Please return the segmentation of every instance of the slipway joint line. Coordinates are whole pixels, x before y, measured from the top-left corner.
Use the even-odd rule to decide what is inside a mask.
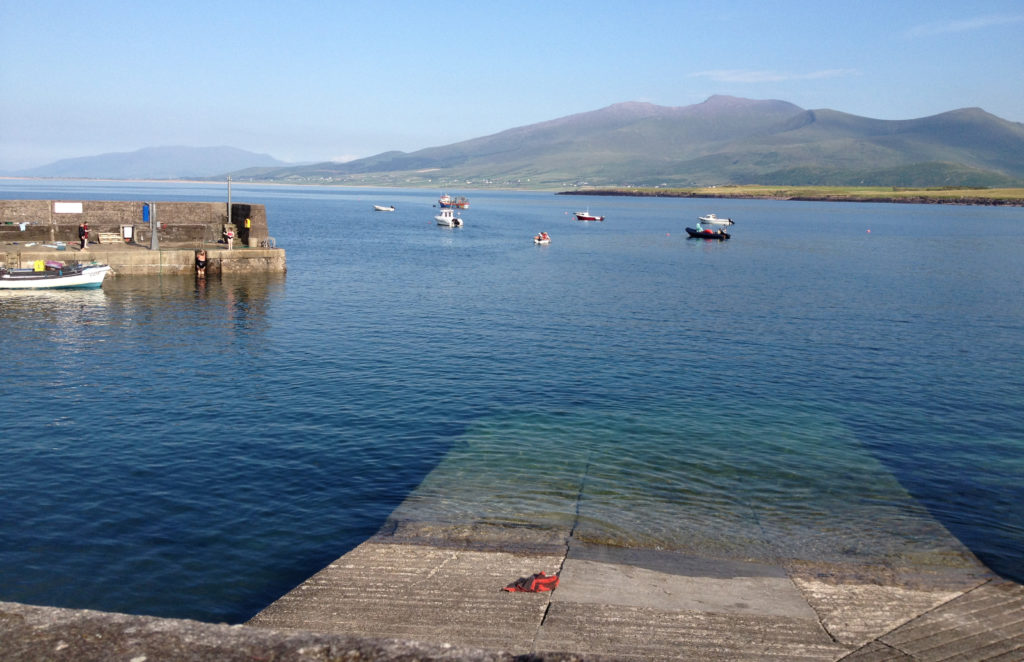
[[[591,464],[588,456],[584,471],[581,477],[576,497],[573,524],[565,541],[565,550],[561,559],[556,575],[560,577],[570,551],[571,543],[580,520],[580,510],[582,497]],[[536,643],[541,630],[544,626],[552,605],[552,601],[551,597],[557,589],[557,587],[550,592],[543,614],[533,638],[531,645],[531,650],[536,651]]]

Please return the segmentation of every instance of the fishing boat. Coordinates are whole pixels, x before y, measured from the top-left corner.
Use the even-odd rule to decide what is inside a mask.
[[[718,218],[716,214],[712,213],[698,217],[698,219],[702,224],[729,226],[735,224],[732,220],[727,218],[723,219]]]
[[[453,209],[449,207],[441,209],[440,213],[434,217],[438,225],[449,227],[461,227],[463,223],[462,219],[456,215]]]
[[[534,236],[534,243],[540,245],[546,245],[550,243],[550,237],[547,232],[542,232]]]
[[[468,198],[461,196],[457,198],[445,193],[438,199],[438,206],[443,209],[445,208],[468,209],[469,207],[469,203]]]
[[[574,213],[576,220],[583,221],[603,221],[605,217],[591,214],[589,208],[585,211],[578,211]]]
[[[689,236],[689,238],[695,238],[717,240],[725,240],[730,238],[732,236],[724,229],[714,229],[701,227],[701,224],[697,224],[697,228],[686,227],[685,229]]]
[[[385,212],[391,212],[395,211],[395,207],[393,205],[389,206],[373,205],[374,211]]]
[[[0,268],[0,290],[27,289],[79,289],[100,288],[104,279],[111,269],[108,265],[93,264],[89,265],[65,265],[64,263],[38,260],[32,269],[12,269]]]

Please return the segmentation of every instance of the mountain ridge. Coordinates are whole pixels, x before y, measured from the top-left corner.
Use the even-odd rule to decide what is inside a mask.
[[[274,180],[318,180],[332,183],[422,186],[459,184],[569,187],[584,183],[597,186],[683,186],[755,183],[911,186],[1018,186],[1024,184],[1024,125],[1003,120],[978,108],[964,108],[912,120],[879,120],[828,109],[808,110],[781,100],[754,100],[716,94],[700,104],[669,108],[644,102],[626,102],[455,143],[406,153],[391,152],[341,164],[326,162],[307,167],[252,174]]]
[[[880,120],[829,109],[805,109],[786,101],[717,95],[690,106],[668,107],[640,101],[629,101],[449,144],[409,152],[391,151],[343,163],[330,161],[301,165],[283,163],[267,155],[251,155],[251,160],[235,167],[209,168],[167,175],[274,182],[424,187],[571,188],[577,186],[696,186],[740,184],[922,186],[1024,186],[1024,124],[1007,121],[976,107],[961,108],[922,118],[903,120]],[[86,165],[88,158],[67,160],[35,169],[37,176],[70,176],[71,162]],[[122,158],[120,174],[126,178],[141,178],[129,159]],[[92,162],[93,173],[100,169],[99,162]]]
[[[131,152],[113,152],[92,156],[63,159],[43,166],[16,171],[15,175],[30,177],[61,177],[127,179],[166,179],[210,177],[245,168],[257,166],[284,166],[289,165],[267,154],[260,154],[229,146],[203,147],[163,146],[142,148]]]

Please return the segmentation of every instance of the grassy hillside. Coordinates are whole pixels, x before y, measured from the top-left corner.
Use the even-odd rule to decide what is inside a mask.
[[[331,163],[236,174],[269,180],[359,185],[560,188],[575,186],[643,186],[684,187],[754,183],[775,185],[1024,186],[1024,125],[1005,121],[978,109],[962,109],[927,118],[900,121],[874,120],[830,110],[805,110],[786,102],[717,96],[688,107],[670,108],[644,103],[626,103],[448,145],[408,153],[391,152],[347,163]]]

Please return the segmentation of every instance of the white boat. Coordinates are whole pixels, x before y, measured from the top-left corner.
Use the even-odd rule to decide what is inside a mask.
[[[79,289],[100,288],[104,279],[111,269],[108,265],[83,265],[66,266],[61,263],[49,262],[41,269],[0,269],[0,290],[25,289],[66,289],[75,288]]]
[[[578,211],[574,213],[576,220],[583,221],[603,221],[605,217],[591,214],[588,209],[585,211]]]
[[[723,219],[718,218],[713,212],[704,216],[697,217],[699,221],[704,224],[729,226],[735,223],[729,218]]]
[[[550,237],[547,232],[542,232],[534,236],[534,243],[540,245],[546,245],[550,243]]]
[[[395,211],[395,207],[393,205],[389,206],[373,205],[374,211],[387,212],[391,212]]]
[[[439,214],[434,217],[438,224],[439,225],[449,227],[461,227],[463,223],[462,219],[456,215],[453,209],[449,207],[441,209]]]

